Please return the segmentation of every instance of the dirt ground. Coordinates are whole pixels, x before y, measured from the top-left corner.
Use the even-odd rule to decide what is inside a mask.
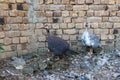
[[[91,57],[88,55],[83,54],[81,53],[72,55],[72,57],[66,57],[66,56],[61,59],[52,58],[51,53],[47,53],[44,55],[38,55],[34,54],[23,56],[22,55],[23,63],[25,60],[25,63],[23,67],[23,69],[16,69],[16,67],[12,64],[10,64],[14,61],[10,58],[8,59],[4,59],[0,61],[0,80],[120,80],[120,51],[118,50],[112,50],[114,51],[106,52],[101,53],[103,54],[92,55]],[[21,59],[21,57],[16,57],[20,59]],[[22,65],[22,61],[20,64]]]

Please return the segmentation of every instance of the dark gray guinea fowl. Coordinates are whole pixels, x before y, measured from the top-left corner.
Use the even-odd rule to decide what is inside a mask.
[[[46,29],[48,36],[47,41],[48,39],[48,49],[55,54],[53,55],[56,56],[61,56],[62,55],[71,56],[71,52],[69,48],[69,44],[63,39],[54,35],[51,35],[49,30],[49,26],[44,24],[44,28]]]

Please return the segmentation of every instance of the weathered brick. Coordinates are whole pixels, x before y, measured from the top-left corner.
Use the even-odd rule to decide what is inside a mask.
[[[116,0],[109,0],[109,4],[116,4]]]
[[[12,51],[11,46],[4,46],[2,47],[6,50],[4,51],[11,51],[11,49]],[[4,54],[5,54],[5,53],[4,52]]]
[[[101,23],[97,24],[99,25],[99,28],[113,28],[113,23],[106,22],[105,23]]]
[[[59,29],[59,24],[52,24],[52,28],[55,29]]]
[[[94,4],[100,4],[101,2],[101,0],[94,0]]]
[[[78,12],[76,11],[70,11],[70,16],[75,17],[79,16],[78,15]]]
[[[71,17],[67,17],[62,20],[67,23],[71,22]]]
[[[120,23],[114,23],[114,28],[120,28]]]
[[[79,18],[72,18],[72,22],[86,22],[86,19],[82,17],[77,17]]]
[[[60,10],[65,10],[65,5],[50,5],[49,10],[57,10],[55,11]]]
[[[24,17],[25,16],[25,12],[21,11],[19,12],[17,12],[17,16]]]
[[[20,32],[18,31],[8,31],[10,32],[5,32],[6,36],[9,37],[16,37],[20,36]]]
[[[67,23],[61,23],[60,26],[61,29],[63,29],[67,28]]]
[[[89,17],[88,19],[87,17],[87,22],[102,22],[102,18],[100,17]]]
[[[117,11],[118,9],[118,5],[108,5],[110,11]]]
[[[116,16],[117,15],[116,11],[110,11],[110,16]]]
[[[43,4],[45,2],[42,0],[37,0],[37,4]]]
[[[108,35],[106,35],[102,34],[101,36],[101,40],[105,40],[108,39]]]
[[[80,16],[85,16],[86,14],[86,12],[84,11],[79,11],[78,14]]]
[[[12,43],[12,39],[10,38],[4,38],[4,44],[7,45],[11,44]]]
[[[59,11],[55,11],[54,13],[53,11],[53,16],[56,17],[61,17],[64,13],[63,11],[62,13]]]
[[[15,10],[11,10],[9,13],[10,16],[13,17],[17,16],[16,12],[17,14],[17,11]]]
[[[73,23],[68,23],[68,28],[75,28],[75,24]]]
[[[89,10],[93,10],[97,11],[98,10],[105,10],[106,9],[106,5],[89,5]]]
[[[46,41],[46,37],[44,36],[40,36],[42,37],[38,37],[38,41],[43,42],[41,41]]]
[[[101,29],[101,34],[109,34],[109,29]]]
[[[120,17],[120,11],[117,11],[117,16]]]
[[[42,30],[40,29],[36,29],[35,31],[35,35],[42,35]]]
[[[11,29],[9,25],[4,25],[2,26],[4,31],[9,31]]]
[[[70,35],[70,40],[76,40],[76,35]]]
[[[51,0],[45,0],[45,3],[48,4],[52,4],[54,2]]]
[[[116,4],[120,4],[120,0],[116,0]]]
[[[63,33],[62,29],[60,29],[56,31],[56,34],[60,35],[63,34]]]
[[[53,12],[51,11],[46,11],[46,16],[48,17],[52,17],[53,16]]]
[[[86,14],[86,16],[94,16],[94,11],[87,11]]]
[[[69,16],[69,11],[62,11],[62,16],[67,17]]]
[[[16,0],[17,3],[24,3],[24,0]]]
[[[0,38],[4,38],[5,37],[5,33],[4,32],[0,32]]]
[[[93,2],[93,0],[86,0],[86,4],[92,4]]]
[[[7,19],[7,23],[22,23],[22,17],[8,17]]]
[[[109,16],[109,11],[95,11],[95,16],[100,16],[105,17]]]
[[[69,4],[70,2],[69,1],[71,0],[62,0],[62,4]]]
[[[101,29],[94,29],[94,33],[98,35],[99,34],[101,34]]]
[[[42,10],[40,11],[48,10],[48,6],[46,5],[40,5],[36,8],[34,9],[37,10]]]
[[[77,30],[75,29],[68,29],[63,31],[65,32],[63,33],[68,34],[76,34],[77,32]]]
[[[66,10],[73,10],[73,5],[68,4],[67,6],[66,4]]]
[[[120,17],[109,17],[109,21],[112,22],[120,22]]]
[[[101,0],[101,4],[109,4],[109,0]]]
[[[0,16],[3,17],[8,16],[8,14],[9,16],[8,11],[0,11]]]
[[[28,10],[29,8],[27,4],[22,4],[23,8],[23,10]]]
[[[62,35],[62,39],[67,40],[71,39],[70,38],[69,35]]]
[[[15,3],[17,1],[15,0],[9,0],[10,3]]]
[[[19,38],[18,37],[14,37],[13,39],[12,37],[12,43],[19,43]]]
[[[84,28],[84,24],[82,23],[76,23],[76,24],[75,28],[80,29]]]
[[[27,30],[29,27],[28,28],[29,24],[28,26],[24,24],[19,24],[18,27],[19,25],[19,30]]]
[[[61,2],[61,0],[53,0],[53,3],[56,4],[60,4]]]
[[[115,36],[110,34],[109,36],[108,34],[109,39],[115,39]]]
[[[107,17],[102,17],[102,21],[104,22],[108,22],[109,20],[109,18]]]
[[[23,17],[23,24],[25,24],[29,22],[28,17]]]
[[[85,0],[77,0],[77,3],[80,4],[84,4],[85,2]]]
[[[74,5],[73,8],[73,10],[88,10],[88,5]]]
[[[27,37],[20,37],[20,43],[27,43],[28,42]]]
[[[2,3],[0,3],[0,10],[4,10],[8,9],[8,4]]]

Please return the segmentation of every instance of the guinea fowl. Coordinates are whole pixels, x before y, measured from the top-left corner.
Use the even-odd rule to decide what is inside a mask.
[[[90,53],[90,55],[93,54],[93,49],[98,48],[102,48],[100,41],[100,39],[94,34],[93,34],[88,31],[88,23],[86,23],[85,28],[86,28],[81,37],[81,40],[84,47],[85,45],[85,47],[90,49],[89,55]],[[91,26],[91,25],[90,24],[90,26]]]
[[[64,40],[61,38],[54,35],[51,35],[49,30],[49,26],[44,24],[43,24],[45,29],[46,29],[48,37],[47,39],[48,41],[48,48],[50,51],[51,52],[55,53],[54,54],[54,56],[63,56],[64,55],[71,56],[71,52],[69,48],[69,44]]]

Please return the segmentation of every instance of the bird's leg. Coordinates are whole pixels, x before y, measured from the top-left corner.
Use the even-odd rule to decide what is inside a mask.
[[[91,56],[93,53],[93,48],[90,48],[90,50],[88,54]]]

